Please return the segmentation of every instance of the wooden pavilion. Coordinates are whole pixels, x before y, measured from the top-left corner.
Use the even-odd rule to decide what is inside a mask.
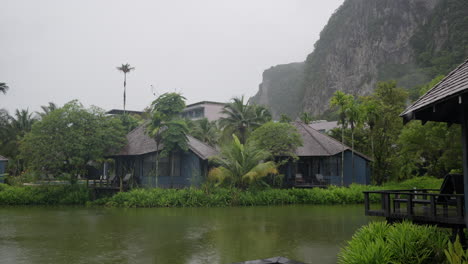
[[[463,162],[463,180],[464,190],[468,190],[468,99],[468,59],[450,73],[441,81],[425,94],[410,106],[400,115],[403,119],[405,123],[414,120],[421,120],[424,125],[428,121],[444,122],[449,125],[454,124],[461,124],[462,130]],[[464,209],[465,224],[468,225],[467,210],[466,205]],[[464,204],[468,204],[467,200],[468,196],[464,196]]]
[[[453,124],[461,124],[462,132],[463,160],[463,176],[447,175],[441,190],[409,190],[387,191],[373,191],[365,192],[365,207],[366,215],[383,216],[390,221],[411,220],[416,223],[429,224],[453,228],[460,236],[464,237],[463,229],[468,225],[467,211],[468,197],[464,195],[464,190],[468,190],[468,64],[468,60],[466,60],[430,90],[411,105],[400,115],[406,123],[412,120],[421,120],[424,125],[427,121],[444,122],[449,126]],[[370,210],[370,195],[381,195],[381,207],[376,210]],[[400,207],[401,203],[405,207]]]

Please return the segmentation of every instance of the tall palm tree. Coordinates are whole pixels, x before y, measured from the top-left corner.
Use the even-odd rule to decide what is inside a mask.
[[[216,181],[220,184],[229,182],[233,185],[241,188],[245,188],[250,184],[270,174],[276,174],[278,173],[276,165],[274,161],[263,162],[271,157],[270,153],[257,147],[256,145],[251,143],[243,144],[240,141],[234,134],[233,137],[234,141],[222,147],[220,156],[215,158],[213,161],[219,165],[219,166],[210,170],[209,175],[210,180]]]
[[[130,64],[126,63],[128,64],[123,64],[119,67],[117,67],[118,70],[124,73],[124,87],[123,100],[123,104],[124,114],[125,116],[126,102],[126,75],[131,71],[135,69],[135,68],[130,66]]]
[[[226,104],[222,111],[225,117],[220,118],[219,123],[221,127],[228,133],[233,133],[237,134],[240,141],[243,145],[246,142],[248,133],[252,130],[260,126],[268,120],[268,114],[265,108],[260,106],[250,105],[244,102],[244,96],[240,97],[236,97],[232,99],[232,102]],[[271,114],[270,117],[271,120]]]
[[[6,83],[0,82],[0,92],[4,94],[6,94],[6,92],[7,92],[9,88]]]
[[[351,130],[351,140],[352,148],[351,146],[352,154],[352,178],[354,182],[354,176],[354,136],[355,128],[361,124],[362,120],[362,106],[355,100],[353,96],[351,96],[345,110],[347,119]]]
[[[341,91],[336,91],[330,101],[330,105],[333,107],[338,107],[339,119],[340,124],[341,122],[342,128],[342,138],[341,142],[343,146],[342,156],[341,163],[341,184],[343,187],[344,183],[344,131],[347,125],[346,124],[346,109],[349,103],[350,98],[351,96]]]
[[[374,158],[374,130],[378,117],[377,107],[377,103],[375,101],[372,97],[364,97],[363,102],[362,109],[363,107],[363,120],[365,124],[369,127],[370,133],[371,148],[372,158]]]

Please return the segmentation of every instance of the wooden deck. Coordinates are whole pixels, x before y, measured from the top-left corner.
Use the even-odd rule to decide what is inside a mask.
[[[417,224],[424,224],[440,226],[459,230],[466,227],[464,216],[464,194],[440,194],[439,190],[427,189],[420,189],[418,190],[400,190],[378,191],[368,191],[364,192],[365,202],[365,214],[368,216],[378,216],[385,217],[388,222],[396,222],[405,220],[409,220]],[[372,204],[370,199],[372,195],[380,197],[380,204]]]

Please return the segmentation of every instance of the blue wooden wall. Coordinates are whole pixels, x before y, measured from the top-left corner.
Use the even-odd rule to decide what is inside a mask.
[[[183,153],[179,153],[180,167],[175,169],[180,170],[180,176],[160,175],[157,179],[154,175],[154,171],[150,171],[147,167],[143,166],[143,160],[149,158],[155,161],[154,159],[154,154],[148,154],[136,157],[135,160],[135,170],[134,175],[137,176],[141,187],[155,187],[168,188],[172,186],[175,188],[183,188],[193,186],[200,186],[205,177],[206,171],[205,165],[206,161],[201,160],[197,155],[190,151]]]
[[[358,155],[354,154],[354,176],[353,172],[352,151],[346,150],[344,157],[344,175],[343,182],[345,186],[349,186],[350,184],[355,183],[359,184],[366,185],[370,184],[371,180],[371,174],[370,165],[369,161]],[[327,172],[322,171],[320,172],[327,181],[332,185],[341,186],[341,153],[331,157],[334,159],[334,163],[338,169],[330,170]],[[285,175],[285,184],[291,184],[294,180],[296,169],[296,165],[290,162],[281,167],[279,172]],[[315,160],[320,160],[320,167],[325,169],[327,160],[330,157],[312,157]],[[300,157],[301,160],[305,160],[310,157]]]
[[[6,171],[7,161],[0,161],[0,183],[3,183],[4,182],[4,178],[3,174],[7,172]]]

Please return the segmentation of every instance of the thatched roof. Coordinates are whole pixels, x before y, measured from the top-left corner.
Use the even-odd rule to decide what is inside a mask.
[[[294,122],[293,124],[297,129],[302,138],[303,142],[303,146],[299,147],[296,151],[296,156],[332,156],[347,150],[351,150],[351,148],[345,145],[329,136],[322,133],[301,122]],[[370,158],[358,152],[354,153],[368,160],[372,160]]]
[[[143,124],[132,131],[127,135],[127,143],[123,149],[119,153],[113,156],[132,156],[141,155],[157,151],[157,147],[155,142],[152,138],[147,135],[146,130],[146,125]],[[188,143],[189,149],[202,159],[205,160],[209,158],[218,154],[218,151],[214,148],[192,137],[193,136],[188,136]],[[162,150],[164,146],[160,146],[160,150]]]
[[[465,95],[468,91],[468,58],[467,60],[450,73],[441,81],[425,94],[416,101],[403,112],[400,116],[402,116],[406,122],[413,119],[428,121],[439,121],[453,123],[460,123],[460,109],[459,105],[466,104],[468,97]]]
[[[8,161],[8,159],[0,155],[0,161]]]

